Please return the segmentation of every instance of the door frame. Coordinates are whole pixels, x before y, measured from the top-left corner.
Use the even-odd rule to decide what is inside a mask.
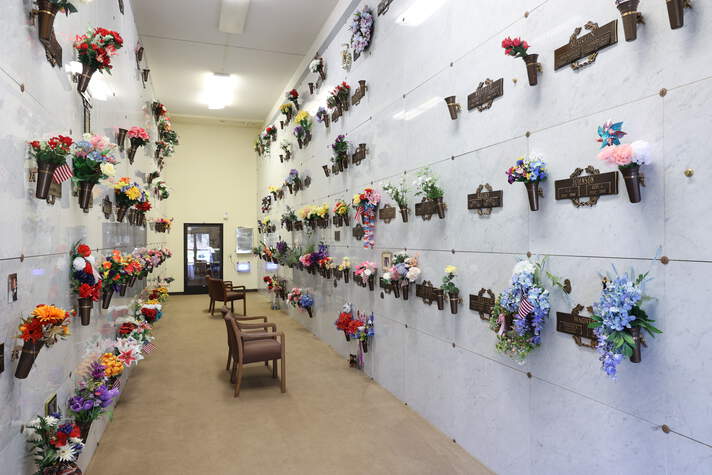
[[[207,294],[207,286],[204,290],[192,289],[187,289],[187,283],[188,279],[187,264],[188,251],[187,246],[187,238],[188,228],[192,226],[215,226],[219,227],[220,235],[221,263],[220,261],[220,275],[219,277],[222,281],[224,273],[224,258],[225,254],[224,241],[224,227],[223,223],[184,223],[183,230],[183,272],[184,276],[183,287],[183,293],[188,295],[199,294]]]

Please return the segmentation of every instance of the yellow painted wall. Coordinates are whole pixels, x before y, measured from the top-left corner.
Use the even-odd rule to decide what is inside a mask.
[[[169,290],[173,292],[183,292],[183,261],[184,223],[222,223],[224,235],[224,279],[233,281],[234,285],[244,285],[251,289],[258,288],[258,266],[261,261],[254,259],[252,255],[240,255],[239,260],[250,260],[252,264],[251,273],[238,274],[230,257],[236,262],[236,226],[252,227],[256,236],[257,211],[255,206],[256,194],[256,157],[252,150],[252,145],[259,129],[241,127],[216,121],[184,118],[173,118],[174,126],[180,137],[180,143],[173,157],[169,158],[162,175],[171,190],[167,208],[168,217],[175,218],[172,229],[168,236],[168,245],[174,252],[174,257],[168,261],[167,275],[176,278]]]

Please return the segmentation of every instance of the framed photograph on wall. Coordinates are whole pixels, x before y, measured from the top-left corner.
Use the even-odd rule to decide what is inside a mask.
[[[17,273],[13,273],[8,275],[8,303],[12,303],[18,301],[18,282]]]
[[[394,253],[386,251],[388,252],[383,252],[381,255],[381,269],[384,271],[392,266],[393,258],[393,254]]]

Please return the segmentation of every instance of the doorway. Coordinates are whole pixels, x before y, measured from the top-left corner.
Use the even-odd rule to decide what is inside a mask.
[[[223,224],[216,224],[184,223],[184,294],[207,294],[207,286],[205,277],[209,276],[219,279],[223,279]]]

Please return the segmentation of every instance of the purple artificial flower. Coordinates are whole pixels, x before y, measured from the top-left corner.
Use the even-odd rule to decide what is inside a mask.
[[[102,380],[105,376],[105,371],[106,367],[98,362],[96,361],[91,364],[90,369],[90,375],[92,379],[97,380]]]
[[[103,384],[96,389],[95,394],[99,398],[101,407],[106,408],[112,403],[113,399],[117,397],[119,393],[119,389],[110,389],[105,385]]]

